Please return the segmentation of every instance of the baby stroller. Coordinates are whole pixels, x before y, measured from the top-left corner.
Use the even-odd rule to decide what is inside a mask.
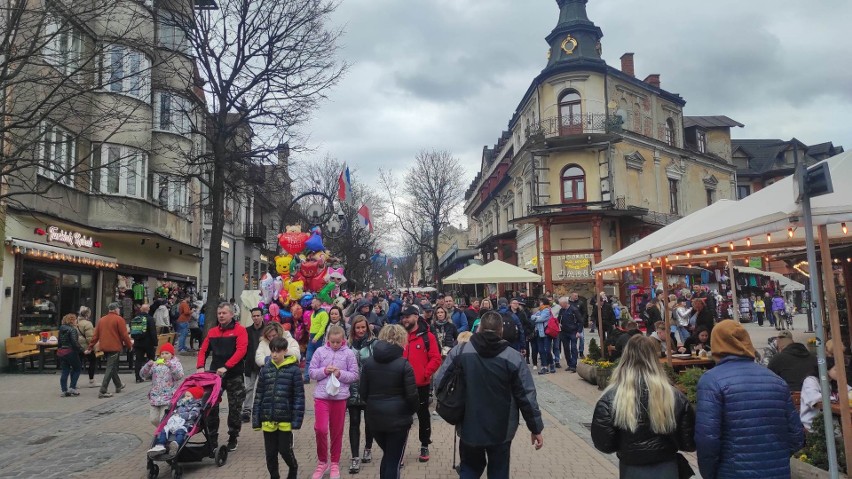
[[[215,373],[209,372],[203,372],[188,376],[174,394],[164,416],[155,432],[155,438],[165,427],[171,414],[179,400],[190,387],[201,387],[204,391],[202,398],[202,410],[194,424],[188,424],[185,443],[181,444],[176,455],[172,457],[162,456],[162,460],[155,458],[147,458],[148,479],[156,479],[159,474],[159,466],[156,462],[165,462],[171,467],[173,479],[178,479],[182,477],[183,471],[179,463],[194,462],[199,462],[206,458],[213,458],[217,466],[221,467],[227,462],[228,451],[225,445],[215,450],[210,440],[210,432],[207,426],[207,418],[213,408],[221,402],[222,392],[221,378]],[[193,437],[200,433],[205,441],[192,441]],[[157,439],[153,439],[152,447]]]

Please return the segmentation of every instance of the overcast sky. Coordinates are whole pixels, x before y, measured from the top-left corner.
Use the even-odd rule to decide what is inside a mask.
[[[468,185],[479,168],[482,146],[495,144],[533,78],[546,66],[546,37],[559,20],[556,0],[343,0],[333,20],[346,29],[340,54],[353,65],[347,76],[334,90],[306,129],[317,158],[327,154],[349,163],[359,181],[376,181],[379,167],[401,174],[419,149],[448,149],[460,159],[467,173],[464,183]],[[716,0],[712,2],[677,0],[589,0],[589,17],[603,30],[603,55],[608,64],[618,68],[623,52],[634,52],[637,78],[659,72],[663,89],[680,94],[686,100],[685,115],[727,115],[747,126],[733,131],[734,138],[797,138],[808,144],[830,141],[852,149],[852,65],[848,35],[852,4],[849,0]]]

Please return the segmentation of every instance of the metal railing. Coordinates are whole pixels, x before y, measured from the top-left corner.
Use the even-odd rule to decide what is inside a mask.
[[[244,234],[246,241],[250,242],[263,243],[267,242],[267,225],[260,223],[251,223],[246,225]]]
[[[605,114],[582,114],[566,116],[546,118],[526,129],[526,135],[527,139],[539,139],[596,133],[597,134],[612,132],[620,129],[622,122],[620,117],[610,117]]]

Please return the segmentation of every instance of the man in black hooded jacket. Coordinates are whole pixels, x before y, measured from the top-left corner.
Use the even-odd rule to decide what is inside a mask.
[[[445,374],[458,363],[463,368],[466,385],[465,394],[466,411],[460,427],[460,477],[480,477],[487,467],[489,479],[510,478],[510,446],[519,425],[519,411],[531,433],[531,441],[537,450],[543,446],[543,425],[532,376],[521,355],[502,339],[502,317],[494,311],[484,314],[480,321],[479,331],[472,336],[469,344],[463,343],[452,349],[436,376],[436,384],[440,384]]]
[[[788,386],[791,391],[801,391],[804,379],[809,376],[816,367],[816,357],[810,353],[804,345],[800,343],[793,342],[792,333],[786,329],[778,333],[776,340],[776,346],[779,352],[775,354],[769,362],[768,369],[776,374],[787,382]]]

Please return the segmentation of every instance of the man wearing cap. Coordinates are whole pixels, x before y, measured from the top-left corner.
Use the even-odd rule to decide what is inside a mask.
[[[755,351],[748,333],[740,323],[735,321],[723,321],[715,326],[711,339],[711,350],[717,365],[702,375],[697,387],[697,397],[695,437],[700,475],[706,479],[734,479],[745,478],[778,479],[791,477],[790,456],[803,445],[803,428],[798,413],[794,407],[788,386],[785,381],[766,368],[754,362]]]
[[[792,332],[788,330],[783,330],[778,332],[776,340],[776,347],[778,351],[769,362],[768,369],[775,373],[787,382],[788,386],[791,391],[801,391],[804,379],[809,376],[816,367],[816,357],[810,353],[804,345],[800,343],[794,342]]]
[[[419,462],[427,462],[429,458],[429,451],[428,447],[431,442],[431,418],[429,410],[429,391],[432,377],[441,365],[441,345],[430,331],[429,324],[421,318],[419,309],[415,306],[408,306],[401,313],[401,324],[408,332],[408,346],[405,350],[403,355],[409,362],[413,368],[419,397],[419,404],[417,412],[419,427],[419,437],[421,444]]]
[[[123,348],[133,349],[133,342],[127,330],[127,324],[120,314],[121,305],[116,302],[108,304],[108,313],[97,321],[88,349],[83,354],[89,355],[97,343],[103,352],[106,362],[106,367],[98,398],[109,398],[113,395],[107,391],[111,380],[114,384],[116,393],[120,393],[125,387],[119,377],[118,369],[119,355]]]

